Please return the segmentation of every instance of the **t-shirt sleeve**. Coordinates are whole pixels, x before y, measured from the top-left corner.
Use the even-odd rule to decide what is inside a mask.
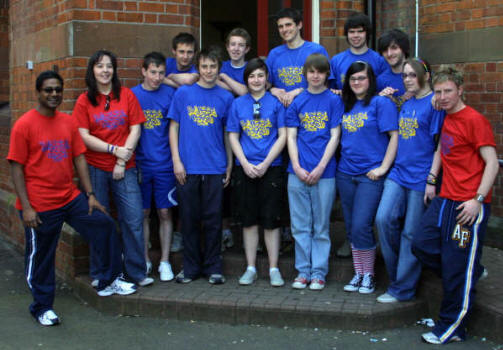
[[[377,96],[377,106],[376,110],[378,114],[378,126],[380,132],[385,132],[394,130],[398,130],[398,112],[397,108],[390,98],[385,97]]]
[[[87,93],[82,93],[77,100],[72,113],[72,116],[76,118],[78,128],[83,128],[89,130],[90,128],[88,109],[88,105],[90,105],[90,102],[87,97]]]
[[[430,135],[434,136],[435,135],[440,134],[443,123],[445,117],[445,113],[444,111],[440,111],[433,108],[433,107],[430,102],[430,107],[432,111],[431,119],[430,124]]]
[[[277,118],[278,128],[281,128],[286,126],[286,110],[284,106],[278,101],[276,103],[276,112]]]
[[[10,137],[10,141],[9,150],[8,154],[7,159],[25,165],[28,157],[28,151],[29,147],[28,145],[28,141],[24,132],[26,129],[21,127],[19,123],[16,123],[13,128]]]
[[[131,90],[124,88],[126,92],[125,95],[127,96],[128,106],[128,115],[129,125],[135,125],[143,123],[146,121],[144,114],[144,113],[138,100]]]
[[[335,95],[334,95],[331,101],[331,108],[332,112],[331,119],[331,123],[330,128],[335,128],[341,124],[342,120],[342,116],[344,112],[344,106],[342,100],[339,96]]]
[[[294,100],[294,102],[290,104],[286,111],[285,121],[286,127],[299,127],[300,125],[300,121],[297,112],[297,107]]]
[[[76,126],[72,124],[72,149],[73,157],[77,157],[78,155],[83,154],[86,150],[86,148],[81,136]]]
[[[184,99],[181,97],[182,93],[182,91],[180,87],[175,93],[173,97],[173,100],[169,109],[168,113],[167,118],[175,121],[180,124],[180,117],[181,115],[180,108],[181,101]]]
[[[386,71],[391,69],[389,65],[386,61],[382,56],[378,56],[378,63],[379,71],[376,75],[378,76],[386,72]]]
[[[336,66],[335,55],[330,61],[330,71],[329,84],[330,88],[335,89],[339,88],[338,87],[338,80],[339,74]]]
[[[269,53],[265,63],[266,63],[268,70],[269,74],[267,79],[269,83],[273,84],[273,88],[274,87],[273,80],[274,82],[273,77],[274,74],[273,69],[273,59],[271,53]]]
[[[477,149],[484,146],[491,146],[496,147],[493,131],[490,122],[482,115],[478,113],[478,118],[470,118],[470,122],[469,128],[470,138]]]
[[[222,121],[224,126],[226,125],[227,121],[231,106],[234,100],[234,99],[233,95],[229,92],[225,91],[226,95],[226,100],[225,98],[226,105]]]
[[[227,120],[226,126],[226,130],[229,132],[240,132],[240,126],[239,124],[238,109],[237,105],[236,100],[232,103]]]

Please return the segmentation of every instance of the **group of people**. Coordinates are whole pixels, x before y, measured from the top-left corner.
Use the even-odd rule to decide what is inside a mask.
[[[338,254],[352,255],[355,275],[343,288],[346,292],[373,293],[375,288],[374,264],[377,244],[373,231],[374,220],[390,283],[385,293],[377,297],[377,302],[390,303],[414,299],[422,265],[434,269],[443,277],[444,295],[440,318],[432,332],[423,334],[423,339],[433,344],[465,339],[464,324],[472,302],[475,282],[484,274],[480,259],[493,182],[499,169],[491,126],[484,117],[463,103],[463,79],[461,73],[447,66],[434,74],[425,59],[409,58],[409,37],[395,28],[379,37],[378,53],[367,47],[371,26],[368,16],[358,13],[350,16],[343,27],[350,48],[329,59],[323,46],[303,40],[301,12],[287,7],[276,15],[277,28],[284,44],[271,50],[266,60],[255,58],[244,61],[252,43],[249,33],[240,27],[230,31],[225,43],[230,60],[223,62],[217,50],[199,49],[193,35],[182,32],[173,39],[173,59],[154,51],[145,56],[142,68],[143,82],[131,90],[121,85],[117,72],[117,58],[109,51],[100,50],[90,58],[86,74],[87,91],[78,98],[71,117],[56,110],[62,100],[63,80],[57,73],[48,70],[37,77],[38,107],[24,114],[13,127],[9,155],[20,214],[26,229],[26,277],[34,299],[30,311],[40,324],[50,326],[60,322],[52,307],[54,296],[54,256],[60,229],[65,220],[90,242],[90,271],[98,296],[134,294],[138,286],[153,284],[152,267],[148,254],[149,218],[153,203],[159,217],[161,257],[158,269],[161,282],[175,279],[169,260],[173,228],[173,207],[177,206],[183,245],[183,269],[176,276],[176,282],[189,283],[204,275],[212,285],[224,283],[221,252],[224,191],[232,177],[236,208],[242,228],[247,267],[238,284],[250,285],[257,279],[256,256],[261,226],[268,255],[270,285],[278,287],[285,283],[278,268],[280,229],[284,221],[281,201],[287,192],[292,236],[295,241],[295,267],[298,273],[292,284],[292,288],[318,290],[325,288],[331,245],[329,230],[333,202],[339,193],[348,238]],[[120,239],[110,215],[109,194],[115,203],[120,230]],[[81,193],[72,181],[73,166],[79,174]]]

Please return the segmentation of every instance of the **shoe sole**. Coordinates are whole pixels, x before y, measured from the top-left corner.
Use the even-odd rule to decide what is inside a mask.
[[[345,286],[343,289],[344,291],[349,292],[357,292],[359,291],[359,287],[351,287],[353,286],[349,287]]]
[[[368,290],[364,290],[358,289],[358,292],[361,294],[372,294],[375,290],[376,289]]]
[[[168,282],[173,280],[174,278],[174,276],[171,277],[166,279],[164,279],[160,278],[160,281],[163,282]]]
[[[307,284],[303,285],[292,285],[292,288],[295,289],[305,289],[307,286]]]
[[[284,281],[280,283],[279,282],[277,283],[272,283],[271,281],[270,285],[273,287],[280,287],[284,286],[285,282],[284,284]]]

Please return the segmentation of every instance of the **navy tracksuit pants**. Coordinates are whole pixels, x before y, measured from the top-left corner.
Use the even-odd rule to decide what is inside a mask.
[[[179,201],[179,208],[184,250],[183,264],[184,276],[194,279],[201,275],[222,274],[222,257],[221,253],[222,227],[223,180],[226,175],[187,175],[186,182],[183,186],[177,183],[177,194]],[[201,227],[204,233],[204,244],[201,244]]]
[[[55,295],[55,254],[61,230],[64,222],[66,222],[95,247],[100,263],[103,267],[100,271],[98,290],[105,288],[117,277],[121,270],[120,244],[114,221],[103,213],[96,209],[89,215],[88,199],[82,193],[69,203],[60,208],[38,213],[42,223],[35,228],[25,227],[25,269],[26,279],[34,300],[30,306],[30,312],[36,318],[46,311],[52,309]]]
[[[436,197],[429,206],[422,218],[422,227],[418,229],[413,239],[412,250],[424,267],[433,269],[442,279],[444,293],[440,311],[439,319],[435,324],[433,333],[445,344],[452,336],[456,335],[465,340],[465,324],[470,312],[475,294],[475,285],[484,270],[480,262],[485,232],[490,212],[490,204],[482,204],[478,217],[474,224],[470,226],[457,224],[456,217],[460,211],[455,209],[462,203],[442,198]]]

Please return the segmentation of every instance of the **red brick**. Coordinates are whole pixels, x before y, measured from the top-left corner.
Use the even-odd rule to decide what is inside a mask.
[[[125,22],[142,23],[143,21],[143,15],[140,13],[128,13],[121,12],[117,13],[117,20],[121,22]]]
[[[165,12],[168,13],[173,13],[177,14],[178,12],[178,6],[176,5],[170,4],[166,4],[165,7]]]
[[[78,20],[100,20],[101,16],[101,12],[97,11],[83,10],[76,10],[74,11],[73,12],[73,19]]]
[[[171,15],[159,15],[158,19],[158,23],[178,24],[182,24],[183,23],[184,17],[183,16]]]
[[[102,17],[101,19],[105,21],[116,21],[117,19],[117,13],[115,12],[107,11],[103,11],[102,13]]]
[[[144,15],[143,19],[144,23],[157,23],[157,17],[159,17],[155,14],[144,14]]]
[[[164,11],[164,5],[162,4],[150,2],[140,2],[138,3],[139,11],[144,12],[156,12],[163,13]]]
[[[124,2],[124,7],[126,11],[137,11],[137,2],[126,1],[128,2]]]
[[[123,2],[121,1],[98,0],[97,0],[96,0],[96,4],[97,8],[102,9],[109,10],[113,10],[122,11],[124,8]]]

